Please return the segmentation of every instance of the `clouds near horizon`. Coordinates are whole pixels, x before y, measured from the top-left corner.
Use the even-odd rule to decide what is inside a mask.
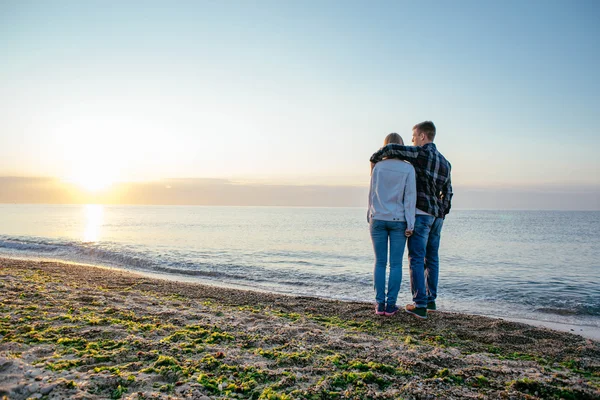
[[[329,185],[273,185],[253,183],[243,183],[220,179],[169,179],[153,182],[121,183],[97,193],[91,193],[71,184],[48,178],[0,177],[0,203],[43,204],[88,204],[167,205],[242,206],[294,206],[317,207],[366,207],[368,191],[367,186]],[[574,210],[600,210],[600,186],[588,185],[551,185],[523,187],[464,187],[458,186],[454,188],[453,209]]]

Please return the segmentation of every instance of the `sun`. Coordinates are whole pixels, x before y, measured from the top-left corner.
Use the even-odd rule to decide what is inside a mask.
[[[67,180],[69,182],[76,185],[89,192],[96,193],[107,189],[115,183],[115,178],[113,174],[109,173],[109,171],[105,171],[98,169],[86,168],[72,174]]]

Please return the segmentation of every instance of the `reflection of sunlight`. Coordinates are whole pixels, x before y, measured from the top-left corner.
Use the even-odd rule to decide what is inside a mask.
[[[103,211],[103,205],[89,204],[85,206],[86,225],[85,228],[83,242],[94,242],[98,241],[100,230],[101,225],[102,227]]]

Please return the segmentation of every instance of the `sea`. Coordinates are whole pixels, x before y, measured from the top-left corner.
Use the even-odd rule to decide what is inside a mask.
[[[176,280],[201,282],[213,285],[331,299],[374,302],[373,275],[374,257],[364,208],[238,207],[75,205],[0,205],[0,256],[25,259],[55,260],[112,267]],[[530,211],[495,211],[453,210],[444,221],[440,251],[440,273],[438,307],[446,311],[587,326],[600,331],[600,212]],[[398,304],[411,303],[408,261],[405,250],[402,282]]]

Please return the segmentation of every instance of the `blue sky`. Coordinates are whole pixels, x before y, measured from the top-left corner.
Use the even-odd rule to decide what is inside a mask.
[[[0,176],[45,176],[82,182],[147,181],[171,178],[213,178],[269,184],[368,185],[368,159],[390,131],[397,131],[409,141],[413,124],[430,118],[438,127],[437,145],[452,163],[454,186],[492,188],[532,186],[565,187],[573,186],[600,187],[600,163],[596,153],[600,140],[600,46],[600,4],[594,1],[412,2],[280,1],[190,2],[0,1]]]

